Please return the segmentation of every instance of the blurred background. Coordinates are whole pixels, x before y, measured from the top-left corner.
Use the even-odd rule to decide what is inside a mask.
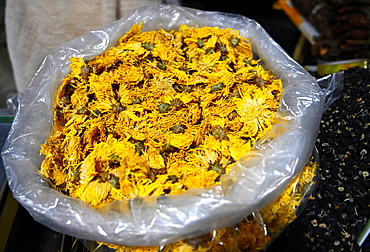
[[[0,109],[6,108],[6,97],[9,93],[16,92],[16,88],[11,64],[7,47],[5,28],[5,0],[1,0],[0,5],[1,3],[0,10]],[[6,111],[2,111],[3,113]]]

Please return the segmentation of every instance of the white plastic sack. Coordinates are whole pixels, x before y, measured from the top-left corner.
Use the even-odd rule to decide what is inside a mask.
[[[250,213],[269,204],[281,193],[292,178],[300,171],[311,155],[316,139],[324,101],[324,96],[315,79],[285,53],[281,47],[270,37],[258,23],[243,16],[203,11],[175,6],[160,5],[141,8],[120,20],[98,30],[92,31],[59,47],[46,57],[42,65],[35,75],[25,93],[2,153],[8,181],[14,196],[30,213],[39,222],[59,232],[83,239],[126,245],[162,245],[182,239],[197,236],[219,228],[235,224]],[[41,144],[49,138],[53,124],[52,110],[55,95],[62,79],[69,71],[70,57],[81,57],[89,59],[118,44],[118,39],[135,24],[143,21],[143,31],[163,29],[168,30],[178,29],[181,24],[225,28],[229,27],[239,31],[242,36],[250,38],[255,56],[261,59],[261,64],[282,79],[284,90],[280,107],[278,112],[280,120],[256,146],[251,153],[237,162],[229,175],[222,175],[220,186],[201,189],[192,189],[183,194],[154,197],[136,198],[111,202],[96,209],[82,201],[56,192],[38,171],[43,158],[39,153]]]

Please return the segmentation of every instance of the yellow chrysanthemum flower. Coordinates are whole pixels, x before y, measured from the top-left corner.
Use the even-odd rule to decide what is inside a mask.
[[[125,198],[170,194],[179,194],[191,188],[200,188],[218,185],[223,174],[227,174],[235,162],[249,152],[253,146],[274,124],[282,90],[282,82],[259,64],[259,60],[254,59],[250,42],[235,30],[229,28],[205,27],[200,28],[181,25],[179,30],[168,31],[164,30],[141,32],[142,24],[136,24],[120,39],[118,45],[87,61],[80,58],[71,58],[70,73],[62,80],[54,106],[54,127],[50,138],[42,145],[41,153],[45,155],[40,172],[54,183],[55,188],[61,192],[84,201],[95,207],[108,202]],[[263,246],[270,239],[256,222],[246,220],[233,227],[224,228],[198,239],[177,242],[164,247],[162,251],[226,251],[252,251]],[[292,208],[291,202],[297,203],[300,195],[283,194],[273,207],[261,210],[261,215],[269,222],[278,223],[276,230],[294,214],[294,210],[281,213],[281,209]],[[158,251],[160,247],[129,247],[108,244],[119,251]],[[276,216],[285,216],[277,222]]]

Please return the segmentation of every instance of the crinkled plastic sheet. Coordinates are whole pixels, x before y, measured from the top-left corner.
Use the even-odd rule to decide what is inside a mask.
[[[59,232],[83,239],[126,245],[160,245],[195,236],[223,227],[233,225],[252,212],[270,204],[284,189],[291,179],[298,173],[309,159],[316,139],[325,98],[315,79],[287,55],[279,45],[255,21],[242,16],[215,12],[209,12],[169,5],[160,5],[140,8],[119,21],[83,35],[59,47],[46,57],[43,63],[34,76],[20,103],[18,111],[3,150],[2,155],[9,184],[15,198],[28,210],[35,220]],[[64,195],[54,190],[51,185],[38,171],[43,158],[39,153],[41,144],[49,138],[53,123],[52,108],[55,95],[63,77],[69,72],[69,57],[92,58],[117,43],[119,39],[133,24],[143,22],[143,31],[163,29],[168,30],[178,29],[181,24],[204,26],[230,27],[239,31],[242,36],[250,38],[255,55],[261,59],[261,63],[283,81],[284,90],[279,111],[279,122],[273,126],[264,139],[257,144],[251,153],[237,162],[229,175],[223,175],[219,186],[200,189],[192,189],[180,195],[174,195],[127,199],[108,203],[96,209],[82,201]]]
[[[340,71],[340,72],[335,73],[321,77],[317,81],[322,90],[325,94],[325,105],[323,111],[324,112],[328,109],[333,102],[342,96],[344,81],[344,71]]]

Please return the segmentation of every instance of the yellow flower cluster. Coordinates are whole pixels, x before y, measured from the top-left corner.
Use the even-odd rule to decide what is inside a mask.
[[[249,151],[252,145],[272,127],[282,91],[282,81],[265,69],[253,57],[250,42],[234,30],[208,27],[196,28],[183,25],[177,31],[155,31],[141,32],[142,24],[135,25],[119,40],[119,44],[90,60],[71,58],[70,73],[64,78],[58,91],[54,107],[54,130],[47,142],[42,145],[41,153],[45,155],[40,172],[53,182],[57,190],[95,206],[118,199],[152,195],[179,194],[191,188],[202,188],[216,185],[221,175],[227,173],[233,163]]]
[[[142,24],[136,24],[119,40],[119,44],[90,60],[71,58],[70,73],[64,78],[58,91],[54,106],[54,127],[50,138],[41,147],[41,153],[45,155],[40,172],[52,181],[58,191],[82,200],[94,207],[118,199],[152,195],[179,194],[191,188],[201,188],[217,185],[222,174],[227,174],[232,165],[248,151],[271,127],[274,122],[282,91],[282,82],[269,71],[265,70],[253,56],[250,41],[239,35],[238,31],[213,27],[196,28],[183,25],[176,31],[165,30],[142,32]],[[270,239],[255,218],[239,222],[235,227],[224,228],[199,238],[166,245],[163,251],[253,251],[264,246]],[[270,225],[271,230],[279,228],[296,212],[287,210],[292,202],[298,202],[301,197],[291,198],[291,191],[287,190],[276,202],[259,213]],[[106,244],[121,251],[158,251],[160,247],[129,247]]]

